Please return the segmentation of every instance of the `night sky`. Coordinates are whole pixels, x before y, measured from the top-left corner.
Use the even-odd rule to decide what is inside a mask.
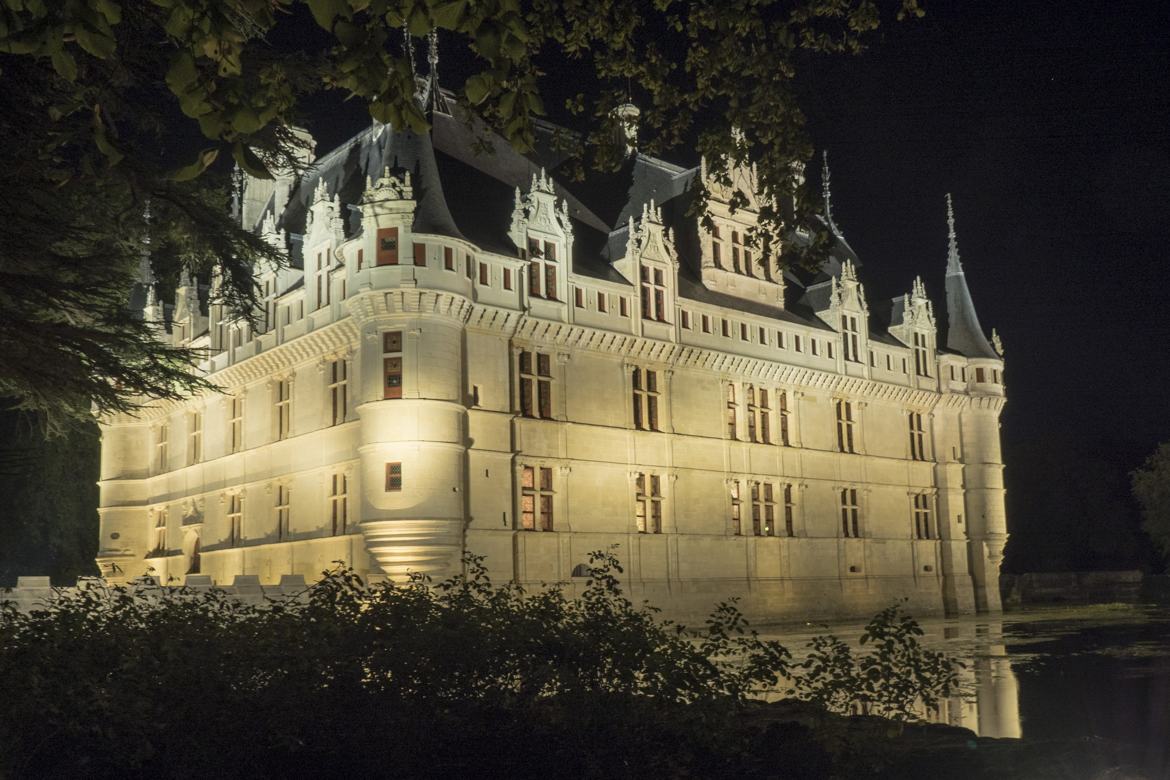
[[[1133,2],[1040,4],[984,2],[951,6],[928,2],[923,20],[886,26],[880,40],[861,58],[822,60],[805,81],[810,130],[817,147],[829,149],[835,220],[865,264],[861,273],[871,300],[907,292],[913,275],[921,273],[938,308],[942,303],[946,251],[945,192],[954,193],[960,252],[983,328],[996,327],[1004,340],[1008,399],[1003,421],[1010,526],[1015,534],[1026,524],[1061,525],[1041,498],[1054,487],[1040,482],[1121,478],[1170,434],[1166,250],[1170,243],[1170,4]],[[1087,458],[1107,465],[1085,476],[1077,473]]]

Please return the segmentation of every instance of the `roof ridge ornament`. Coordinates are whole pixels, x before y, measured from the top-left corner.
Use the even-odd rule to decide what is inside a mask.
[[[626,102],[613,109],[613,115],[616,119],[618,138],[619,142],[624,145],[626,157],[633,155],[636,151],[638,143],[638,128],[641,111],[628,97]]]
[[[438,71],[439,54],[438,49],[438,28],[433,28],[428,34],[428,77],[429,107],[433,113],[451,114],[446,100],[440,90]]]
[[[955,228],[955,222],[952,197],[949,191],[946,195],[948,230],[948,252],[947,275],[963,273],[957,241],[957,236]]]
[[[822,155],[822,183],[825,218],[829,228],[835,234],[843,238],[843,233],[835,223],[832,212],[831,204],[830,171],[827,155],[827,150],[823,150]]]

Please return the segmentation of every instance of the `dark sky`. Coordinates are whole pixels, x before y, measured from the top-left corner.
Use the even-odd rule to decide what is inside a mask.
[[[931,2],[922,21],[887,25],[881,38],[861,58],[825,60],[807,74],[805,105],[814,142],[829,151],[835,219],[865,264],[861,274],[871,299],[906,292],[914,274],[921,273],[937,306],[942,303],[946,245],[944,193],[954,193],[961,255],[983,327],[996,327],[1005,342],[1008,403],[1002,423],[1012,532],[1033,523],[1059,529],[1060,518],[1043,518],[1052,481],[1099,480],[1127,501],[1124,475],[1161,441],[1170,440],[1170,349],[1170,320],[1165,281],[1170,222],[1170,3],[1054,3],[982,2],[945,5]],[[1086,458],[1108,465],[1083,474]]]
[[[886,297],[906,291],[913,275],[922,272],[934,301],[941,301],[946,245],[943,193],[954,195],[961,254],[983,326],[998,329],[1005,343],[1009,397],[1003,435],[1008,446],[1035,439],[1127,440],[1148,449],[1170,436],[1168,338],[1170,324],[1163,283],[1170,224],[1170,3],[1034,4],[984,1],[953,6],[929,2],[924,20],[887,26],[881,40],[859,59],[825,61],[807,77],[806,109],[815,144],[830,151],[835,219],[865,263],[863,275],[869,295]]]

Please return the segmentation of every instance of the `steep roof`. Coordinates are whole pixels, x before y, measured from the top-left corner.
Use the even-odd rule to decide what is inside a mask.
[[[291,232],[303,233],[309,207],[319,180],[325,180],[330,195],[337,194],[343,206],[352,207],[359,203],[368,179],[377,179],[387,167],[393,172],[410,172],[417,205],[412,228],[419,232],[463,238],[447,204],[431,135],[396,129],[382,123],[374,123],[345,144],[316,161],[311,171],[303,177],[290,195],[289,202],[281,218],[281,227]],[[352,211],[348,226],[352,235],[360,230],[360,217],[355,226]]]
[[[685,299],[821,329],[829,327],[814,314],[846,259],[860,265],[856,254],[836,228],[829,258],[818,270],[785,269],[788,305],[784,308],[739,298],[705,288],[701,281],[699,224],[687,214],[699,171],[640,153],[631,154],[616,172],[595,172],[578,182],[566,175],[567,156],[551,141],[557,132],[569,132],[543,121],[537,124],[537,150],[523,155],[473,115],[465,115],[453,100],[454,115],[436,110],[432,115],[432,131],[423,135],[376,122],[333,151],[323,155],[293,188],[278,225],[288,233],[294,265],[299,258],[307,214],[319,181],[325,181],[329,194],[339,197],[347,237],[361,233],[360,201],[368,179],[377,179],[387,167],[396,172],[409,171],[417,202],[413,230],[467,240],[489,251],[511,255],[517,251],[508,235],[516,188],[526,190],[534,175],[546,168],[557,196],[565,201],[574,232],[573,273],[621,284],[627,283],[612,264],[625,253],[630,216],[637,218],[651,201],[661,210],[665,226],[672,230],[680,257],[679,294]],[[996,356],[980,330],[960,267],[956,276],[947,271],[947,308],[954,313],[946,345],[956,351],[974,356]],[[873,331],[885,331],[889,317],[872,318]],[[880,341],[899,342],[871,332]]]
[[[948,349],[968,357],[999,359],[998,355],[988,341],[980,325],[959,256],[951,195],[947,194],[948,237],[948,260],[945,284],[946,293],[947,331],[945,342]]]

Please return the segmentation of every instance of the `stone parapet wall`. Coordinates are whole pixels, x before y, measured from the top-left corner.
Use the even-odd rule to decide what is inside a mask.
[[[188,575],[183,583],[171,583],[164,587],[176,591],[182,589],[192,593],[206,592],[214,589],[246,603],[259,605],[276,601],[297,600],[308,592],[308,585],[302,575],[283,575],[278,585],[262,585],[257,575],[236,575],[230,585],[218,585],[213,583],[209,575]],[[16,587],[0,589],[0,605],[7,603],[15,604],[18,610],[26,612],[47,607],[57,598],[65,597],[87,589],[113,589],[97,577],[79,578],[75,586],[53,587],[50,583],[50,577],[18,577]],[[142,592],[162,594],[163,586],[156,577],[140,577],[122,587],[133,595]]]
[[[1138,570],[1122,571],[1052,572],[1038,572],[1000,575],[1000,587],[1004,606],[1010,606],[1064,602],[1077,603],[1134,602],[1141,600],[1143,588],[1143,573]]]

